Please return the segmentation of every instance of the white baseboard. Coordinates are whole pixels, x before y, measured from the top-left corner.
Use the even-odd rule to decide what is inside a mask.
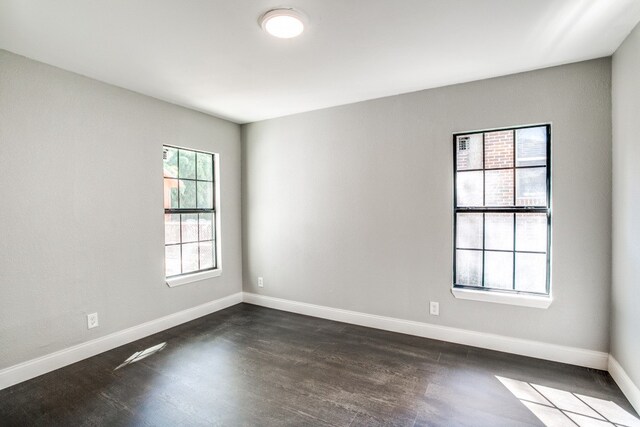
[[[592,368],[604,370],[608,369],[614,379],[636,410],[640,413],[640,391],[617,361],[606,353],[515,338],[376,315],[287,300],[245,292],[240,292],[235,294],[123,330],[34,359],[0,370],[0,390],[128,343],[223,309],[242,302],[310,316],[395,332],[467,345]]]
[[[0,390],[5,388],[90,357],[128,343],[162,331],[242,302],[242,292],[234,294],[191,308],[120,331],[89,341],[34,359],[0,370]]]
[[[640,388],[636,385],[634,383],[619,363],[613,356],[609,355],[608,364],[608,371],[636,411],[636,412],[640,414]]]
[[[534,341],[431,324],[375,315],[282,299],[244,292],[242,301],[252,304],[305,315],[395,332],[494,350],[586,367],[603,370],[607,370],[608,364],[608,353]]]

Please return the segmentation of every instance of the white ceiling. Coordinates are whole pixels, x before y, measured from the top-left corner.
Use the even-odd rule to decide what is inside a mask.
[[[128,89],[242,123],[390,95],[611,55],[640,19],[640,0],[287,0],[89,0],[0,0],[0,48]],[[308,15],[310,26],[300,38],[288,40],[272,38],[261,30],[256,20],[264,11],[277,6],[295,7]]]

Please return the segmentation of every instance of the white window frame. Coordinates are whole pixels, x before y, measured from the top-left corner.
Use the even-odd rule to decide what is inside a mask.
[[[493,290],[478,288],[468,288],[455,286],[455,268],[451,287],[451,291],[454,297],[459,299],[504,304],[534,308],[547,309],[553,301],[551,277],[552,264],[551,239],[552,223],[550,222],[548,226],[548,242],[547,253],[548,261],[547,265],[548,271],[547,282],[548,290],[548,294],[532,294],[512,291],[502,292],[498,290]],[[484,129],[472,131],[453,132],[454,150],[453,154],[454,166],[453,170],[454,176],[457,174],[456,165],[457,160],[455,146],[458,136],[467,134],[482,133],[505,130],[513,130],[523,128],[543,126],[548,127],[548,142],[547,157],[548,179],[548,211],[551,216],[552,177],[551,160],[552,155],[551,150],[553,146],[551,138],[552,122],[547,123],[506,127],[500,128]],[[454,202],[452,211],[455,225],[456,205],[456,198],[455,177],[454,179],[453,198]],[[453,244],[453,255],[455,260],[456,244],[456,231],[454,224],[452,232]]]
[[[169,278],[165,277],[165,282],[167,286],[171,288],[216,277],[221,276],[223,271],[222,266],[222,234],[221,221],[222,211],[221,206],[220,163],[220,154],[206,151],[198,149],[174,145],[163,144],[163,149],[165,146],[192,151],[199,151],[213,155],[214,191],[214,207],[215,246],[216,267],[213,269],[182,274],[183,275],[175,276]],[[163,271],[167,271],[165,265],[166,260],[163,256]]]

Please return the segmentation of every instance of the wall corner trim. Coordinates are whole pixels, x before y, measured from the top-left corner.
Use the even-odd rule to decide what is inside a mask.
[[[237,304],[242,302],[242,291],[234,294],[187,309],[88,341],[30,360],[0,370],[0,390],[49,372],[145,337],[179,325]]]
[[[608,371],[636,411],[636,412],[640,413],[640,389],[631,379],[617,360],[613,356],[609,355],[608,362]]]
[[[394,332],[466,345],[542,359],[602,370],[607,370],[608,364],[608,353],[504,336],[437,325],[334,308],[244,292],[243,301],[247,303],[290,312]]]

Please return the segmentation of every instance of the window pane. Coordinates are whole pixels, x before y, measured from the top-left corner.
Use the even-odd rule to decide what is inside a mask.
[[[482,286],[482,251],[456,250],[456,284],[474,286]]]
[[[547,252],[547,215],[543,213],[532,213],[530,214],[517,214],[516,235],[516,250],[521,251],[528,251]]]
[[[517,169],[516,174],[516,206],[547,206],[546,183],[546,167],[537,168]]]
[[[206,269],[215,267],[214,260],[213,241],[199,243],[200,247],[200,269]]]
[[[197,165],[197,180],[213,181],[213,160],[211,154],[201,153],[196,153]]]
[[[197,208],[212,209],[213,207],[213,186],[212,182],[197,181]]]
[[[482,152],[482,133],[468,135],[458,136],[456,141],[457,163],[457,170],[482,169],[483,165]]]
[[[164,208],[167,209],[174,208],[178,208],[179,199],[178,195],[179,191],[178,185],[179,186],[177,179],[170,179],[164,178]]]
[[[163,146],[164,200],[165,209],[187,210],[194,209],[213,209],[214,205],[214,169],[214,155],[195,151]],[[165,268],[167,276],[175,276],[215,267],[215,213],[165,213]]]
[[[171,244],[180,243],[180,215],[170,214],[164,216],[165,218],[165,244]]]
[[[516,129],[516,166],[525,166],[546,165],[547,145],[547,130],[545,126],[541,127]]]
[[[163,147],[163,153],[164,177],[178,178],[178,167],[177,163],[178,159],[178,150],[174,148],[168,147]]]
[[[514,133],[513,130],[503,130],[505,131],[500,131],[485,133],[485,169],[489,169],[509,167],[513,167],[514,147],[513,137]]]
[[[199,259],[198,254],[198,243],[189,243],[182,245],[182,272],[185,273],[192,272],[198,270],[198,263]]]
[[[512,168],[507,170],[501,170],[485,171],[485,183],[486,195],[485,206],[513,206],[513,172]]]
[[[482,249],[483,222],[482,213],[459,213],[457,216],[456,226],[457,246],[459,248],[465,248]]]
[[[457,173],[457,206],[482,206],[483,200],[483,171],[474,171],[472,172],[461,172]]]
[[[193,242],[198,241],[198,214],[182,214],[182,221],[181,225],[182,235],[182,242]]]
[[[177,275],[181,273],[180,245],[174,245],[170,246],[165,246],[165,274],[167,277]]]
[[[209,213],[204,214],[200,214],[199,231],[199,240],[210,240],[214,239],[213,232],[213,215]]]
[[[179,150],[179,178],[191,179],[195,179],[196,177],[195,171],[196,167],[196,159],[195,152],[187,150]]]
[[[547,258],[545,254],[516,253],[516,290],[522,291],[542,293],[546,293],[546,262]]]
[[[485,287],[504,289],[513,289],[513,252],[499,252],[485,251]]]
[[[509,250],[513,250],[513,214],[509,213],[487,213],[485,217],[485,249]]]
[[[179,188],[180,198],[179,200],[180,208],[196,208],[196,181],[191,181],[179,180]]]
[[[548,125],[529,128],[498,130],[457,135],[455,141],[455,223],[455,272],[454,283],[458,285],[520,291],[546,294],[548,271],[548,212],[542,213],[543,209],[525,209],[531,207],[548,207],[549,201],[548,163],[547,152],[549,145]]]

